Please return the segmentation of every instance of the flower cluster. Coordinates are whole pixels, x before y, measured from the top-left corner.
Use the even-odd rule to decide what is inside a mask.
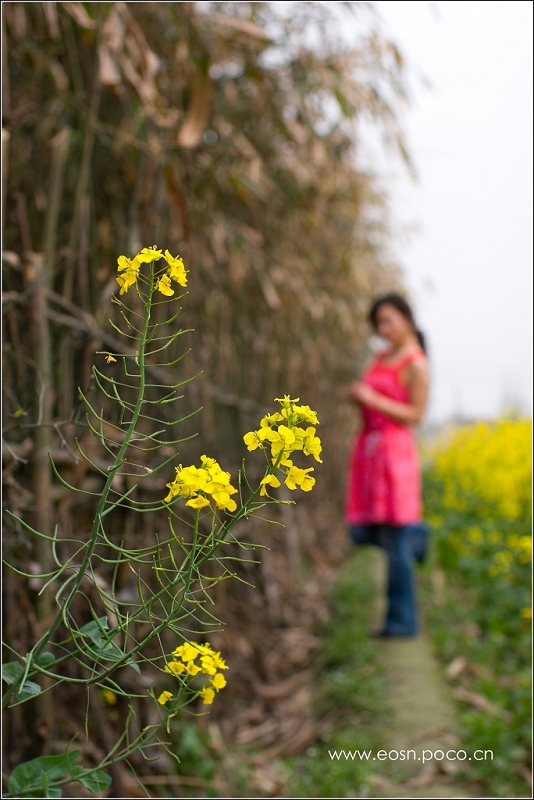
[[[530,420],[501,419],[464,426],[448,432],[427,449],[428,464],[425,475],[426,509],[437,512],[433,522],[435,528],[444,532],[439,541],[439,552],[446,568],[460,571],[475,585],[483,598],[481,605],[487,612],[487,619],[480,610],[483,625],[489,624],[513,635],[513,619],[522,616],[531,591],[532,538],[531,531],[531,456],[532,424]],[[491,598],[491,607],[501,611],[490,611],[487,598]]]
[[[209,675],[209,682],[198,692],[204,704],[209,705],[213,703],[216,693],[226,686],[226,680],[223,673],[219,671],[228,669],[227,665],[219,652],[215,652],[207,643],[203,645],[195,643],[186,642],[173,651],[173,659],[166,664],[164,668],[165,672],[175,676],[192,677],[199,675]],[[158,698],[158,702],[163,706],[174,697],[172,692],[163,691]]]
[[[489,568],[489,575],[510,574],[513,563],[518,567],[531,564],[532,558],[532,537],[529,533],[523,535],[514,533],[510,534],[505,531],[491,530],[489,520],[483,525],[472,525],[452,532],[448,538],[449,546],[455,549],[466,559],[484,558],[484,565],[489,558],[492,562]]]
[[[230,496],[238,491],[230,483],[231,475],[227,472],[223,471],[216,460],[203,455],[200,467],[192,466],[184,467],[180,466],[176,468],[176,477],[172,483],[166,484],[170,491],[163,502],[169,502],[175,497],[182,497],[187,498],[186,505],[198,510],[211,504],[209,497],[213,499],[218,509],[233,512],[237,509],[237,504]]]
[[[180,256],[173,257],[167,248],[164,253],[155,246],[148,248],[144,248],[132,260],[122,254],[118,259],[118,269],[119,275],[116,279],[120,287],[120,295],[124,294],[132,286],[137,284],[141,263],[150,263],[164,258],[168,265],[158,281],[157,289],[166,296],[175,295],[171,283],[171,279],[183,287],[187,286],[187,272]]]
[[[322,463],[320,456],[322,449],[321,443],[314,426],[319,424],[317,414],[306,405],[297,405],[299,398],[292,399],[286,394],[283,399],[278,398],[274,401],[281,403],[281,410],[265,416],[260,422],[260,429],[245,434],[244,441],[250,451],[260,448],[264,450],[269,444],[272,463],[276,469],[285,468],[285,484],[291,491],[298,487],[305,491],[310,491],[315,483],[315,479],[309,473],[313,472],[313,468],[303,469],[295,465],[289,456],[298,450],[307,456],[312,455],[318,463]],[[260,495],[266,495],[268,486],[276,488],[282,484],[275,474],[269,473],[262,479]],[[301,427],[304,423],[307,427]]]
[[[486,518],[490,511],[494,515],[512,520],[528,515],[531,502],[532,468],[531,456],[532,424],[530,420],[501,419],[491,422],[483,422],[462,427],[448,433],[429,450],[428,456],[431,463],[429,474],[431,478],[439,481],[441,487],[440,500],[443,510],[463,512],[470,507],[477,498],[481,515]]]

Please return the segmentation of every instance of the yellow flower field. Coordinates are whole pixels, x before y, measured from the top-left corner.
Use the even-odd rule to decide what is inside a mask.
[[[531,497],[532,465],[531,454],[532,424],[530,420],[501,419],[494,422],[483,422],[460,428],[442,437],[428,454],[433,460],[431,472],[442,483],[443,491],[441,501],[443,511],[466,511],[475,497],[481,503],[487,504],[488,514],[509,519],[524,517],[530,507]]]
[[[462,717],[465,741],[472,746],[499,750],[500,766],[491,763],[477,765],[477,775],[498,792],[493,796],[523,796],[524,785],[520,776],[527,773],[531,749],[531,635],[532,619],[531,586],[532,534],[531,526],[532,424],[530,420],[501,419],[457,428],[442,435],[439,440],[426,448],[424,480],[425,517],[432,528],[434,566],[445,576],[444,594],[439,604],[433,604],[432,580],[428,581],[428,624],[446,664],[460,656],[473,665],[473,672],[463,685],[475,696],[482,696],[498,710],[497,717],[464,703]]]

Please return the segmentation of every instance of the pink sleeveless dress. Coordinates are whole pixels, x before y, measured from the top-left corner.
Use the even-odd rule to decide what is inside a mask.
[[[422,513],[420,468],[413,426],[392,420],[384,414],[362,405],[363,428],[355,438],[350,462],[346,500],[346,520],[349,525],[360,524],[387,524],[400,526],[421,521]],[[380,393],[398,402],[409,403],[408,389],[398,380],[402,369],[410,363],[426,357],[423,350],[411,352],[396,363],[383,363],[386,352],[379,355],[371,364],[362,380]]]

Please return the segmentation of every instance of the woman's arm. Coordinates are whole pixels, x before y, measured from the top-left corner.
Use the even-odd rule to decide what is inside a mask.
[[[349,388],[349,399],[356,403],[360,403],[380,412],[399,422],[407,424],[415,424],[421,421],[426,408],[428,396],[428,369],[426,361],[421,360],[412,363],[406,367],[407,380],[406,384],[409,396],[409,403],[403,403],[393,400],[381,394],[365,383],[356,382]]]

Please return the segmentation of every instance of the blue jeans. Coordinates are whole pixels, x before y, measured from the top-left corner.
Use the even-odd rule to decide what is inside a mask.
[[[387,596],[388,606],[385,626],[382,633],[392,636],[411,636],[417,633],[418,627],[413,570],[414,558],[421,562],[425,560],[429,533],[425,522],[402,526],[380,525],[353,525],[350,529],[350,537],[357,544],[373,544],[383,548],[386,554],[388,566]]]

